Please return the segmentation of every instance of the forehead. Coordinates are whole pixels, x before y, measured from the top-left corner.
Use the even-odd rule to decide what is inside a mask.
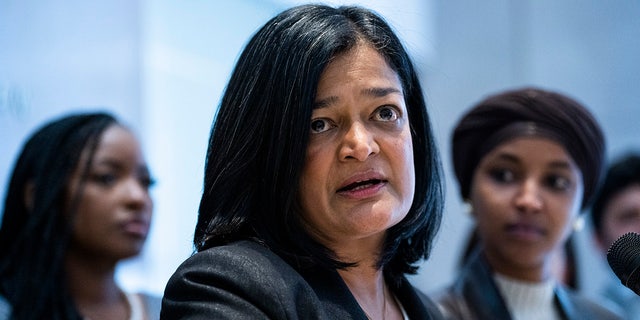
[[[375,85],[386,86],[392,85],[399,87],[401,84],[399,76],[391,67],[380,53],[368,44],[362,43],[345,52],[334,57],[322,73],[318,85],[318,92],[320,93],[335,86],[337,82],[344,82],[351,83],[361,81],[363,77],[371,77],[380,79]]]
[[[638,208],[640,211],[640,183],[632,183],[619,190],[612,195],[607,203],[607,208],[611,210],[612,209],[624,210],[628,208]]]
[[[102,133],[96,154],[96,156],[110,154],[111,156],[115,156],[123,158],[132,157],[130,156],[140,157],[141,153],[139,142],[133,133],[128,129],[119,125],[111,125]]]
[[[137,146],[137,141],[132,132],[128,129],[116,124],[112,124],[105,129],[102,133],[99,140],[99,148],[108,147],[115,147],[123,145],[127,145],[132,144]]]
[[[95,149],[93,152],[93,163],[99,162],[102,158],[110,158],[127,160],[130,159],[137,161],[142,158],[139,143],[134,135],[129,129],[117,124],[111,124],[97,137],[97,144]],[[90,145],[87,145],[81,157],[81,163],[85,163],[88,159],[91,149]]]
[[[543,137],[519,137],[504,141],[498,145],[484,156],[484,160],[492,160],[496,158],[509,157],[513,157],[524,163],[563,163],[578,168],[564,146],[560,143],[551,139]]]

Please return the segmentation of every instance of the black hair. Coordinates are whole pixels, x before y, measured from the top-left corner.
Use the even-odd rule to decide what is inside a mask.
[[[81,191],[71,197],[73,203],[65,203],[69,192],[68,185],[72,175],[77,168],[83,168],[83,180],[103,132],[117,121],[113,116],[105,113],[67,115],[49,122],[33,133],[25,143],[14,165],[5,200],[0,231],[0,291],[8,300],[12,307],[12,317],[16,319],[81,319],[68,290],[64,268],[64,259],[70,237],[71,227],[70,219],[75,215],[74,205]],[[90,151],[86,161],[81,164],[81,157],[84,151]]]
[[[414,152],[416,191],[412,206],[404,220],[389,230],[381,263],[392,277],[416,271],[415,262],[429,256],[433,239],[439,228],[442,212],[443,192],[441,166],[420,83],[410,58],[392,29],[380,16],[369,10],[354,6],[334,8],[321,5],[302,5],[284,11],[267,22],[250,40],[241,54],[222,98],[217,116],[212,128],[206,159],[204,187],[194,239],[195,246],[198,251],[242,239],[258,239],[295,266],[318,265],[329,268],[344,268],[351,264],[339,261],[331,251],[314,240],[305,232],[299,219],[298,191],[309,135],[312,108],[320,76],[331,59],[363,43],[372,46],[383,56],[401,80],[409,115]]]
[[[591,212],[591,221],[597,234],[601,235],[602,231],[602,222],[604,218],[605,208],[610,200],[620,192],[633,185],[640,185],[640,153],[628,153],[618,158],[612,163],[607,171],[602,185],[592,205]]]

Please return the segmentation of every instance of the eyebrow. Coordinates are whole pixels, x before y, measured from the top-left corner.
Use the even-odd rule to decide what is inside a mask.
[[[122,161],[112,158],[106,158],[96,162],[95,165],[97,167],[104,166],[117,170],[123,170],[126,168],[126,164],[125,166]],[[150,171],[147,165],[145,164],[139,164],[135,166],[135,171],[143,173],[148,174]]]
[[[363,95],[375,97],[383,97],[392,93],[401,93],[401,90],[398,89],[394,87],[389,87],[381,88],[375,87],[373,88],[366,88],[362,90],[361,91],[362,96]]]
[[[564,160],[552,160],[547,166],[551,168],[564,169],[571,169],[571,166],[569,162]],[[503,160],[515,163],[521,163],[522,161],[517,157],[511,154],[507,153],[502,153],[497,156],[498,161],[499,160]]]
[[[124,167],[121,162],[121,161],[111,158],[102,158],[104,159],[100,159],[97,161],[95,163],[96,166],[106,166],[114,168],[120,169]]]
[[[375,87],[371,88],[366,88],[361,90],[360,95],[367,96],[377,98],[386,96],[393,93],[402,93],[402,91],[397,88],[393,87]],[[331,96],[314,102],[312,108],[315,109],[319,109],[327,107],[339,101],[339,97],[335,96]]]

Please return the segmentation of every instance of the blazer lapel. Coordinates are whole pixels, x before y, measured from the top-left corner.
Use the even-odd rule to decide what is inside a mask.
[[[347,286],[336,271],[328,271],[318,268],[314,268],[304,271],[304,277],[313,289],[324,306],[326,312],[332,319],[359,320],[367,320],[367,317],[355,298],[351,293]]]
[[[555,300],[556,304],[559,308],[563,315],[564,319],[578,319],[582,317],[579,317],[580,313],[576,310],[574,305],[571,299],[566,291],[560,286],[556,286],[555,291],[554,289],[555,295]]]
[[[431,316],[434,315],[439,315],[440,312],[437,306],[425,295],[416,291],[406,278],[403,277],[399,287],[394,292],[394,293],[402,305],[410,319],[424,319],[435,320],[442,319],[442,317]]]
[[[512,320],[505,303],[493,280],[492,273],[480,252],[476,252],[470,259],[469,264],[462,270],[459,281],[455,282],[455,290],[462,292],[468,304],[469,308],[473,309],[473,313],[477,315],[479,319]]]

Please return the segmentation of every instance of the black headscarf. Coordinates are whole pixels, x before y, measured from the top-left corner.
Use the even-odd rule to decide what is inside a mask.
[[[474,171],[483,157],[493,149],[508,140],[524,136],[541,136],[558,142],[565,148],[581,171],[584,185],[583,209],[588,205],[602,177],[605,154],[605,143],[602,131],[592,114],[578,102],[562,94],[535,88],[525,88],[498,93],[488,97],[477,104],[460,119],[454,130],[452,144],[452,156],[455,173],[460,187],[460,192],[463,199],[468,199]]]

